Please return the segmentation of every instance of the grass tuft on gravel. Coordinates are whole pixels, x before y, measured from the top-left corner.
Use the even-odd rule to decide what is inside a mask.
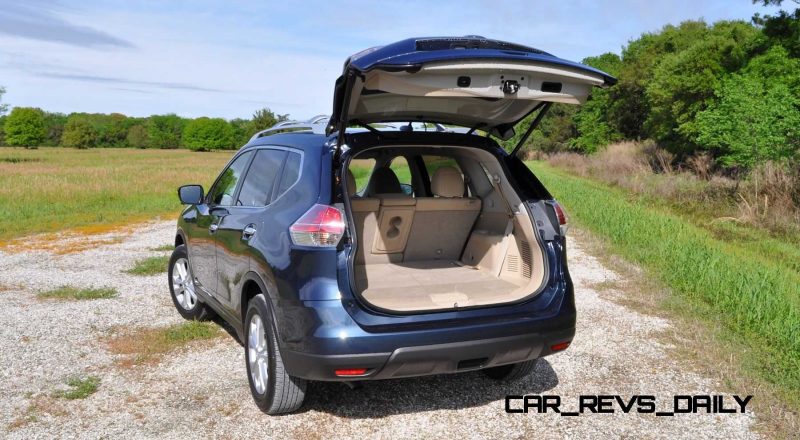
[[[150,248],[150,250],[155,251],[171,251],[175,249],[175,246],[172,244],[166,244],[156,247]]]
[[[39,293],[37,297],[47,299],[78,300],[87,300],[112,298],[118,295],[117,289],[111,288],[79,288],[72,286],[61,286],[59,288]]]
[[[70,400],[83,399],[96,392],[101,382],[100,378],[95,376],[88,376],[90,377],[82,378],[76,377],[68,379],[66,383],[71,389],[65,390],[60,390],[53,393],[57,397],[64,398]]]
[[[119,363],[123,366],[131,366],[156,362],[164,355],[186,345],[191,342],[216,339],[225,335],[216,324],[212,322],[189,321],[184,323],[170,326],[165,328],[145,328],[119,334],[115,336],[108,341],[109,350],[113,353],[128,356]]]
[[[168,256],[155,256],[142,259],[136,262],[133,268],[127,270],[124,272],[131,274],[144,276],[155,275],[161,273],[166,272],[170,257]]]

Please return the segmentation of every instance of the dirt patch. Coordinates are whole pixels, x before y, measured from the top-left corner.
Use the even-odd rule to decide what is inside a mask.
[[[192,321],[163,328],[143,328],[131,330],[117,330],[115,335],[107,339],[107,345],[110,352],[121,356],[117,361],[117,365],[123,368],[130,368],[141,365],[152,365],[159,362],[166,354],[191,345],[196,349],[199,341],[208,341],[221,338],[226,335],[215,323]]]
[[[50,396],[40,395],[32,398],[29,404],[23,413],[14,418],[7,426],[8,430],[13,431],[35,422],[51,420],[55,418],[66,416],[68,413],[59,401]]]
[[[131,221],[123,223],[91,225],[73,228],[58,232],[37,234],[5,241],[0,241],[0,251],[8,253],[15,253],[37,251],[42,251],[60,255],[73,254],[99,247],[121,243],[125,240],[136,230],[142,227],[142,219],[131,219]]]

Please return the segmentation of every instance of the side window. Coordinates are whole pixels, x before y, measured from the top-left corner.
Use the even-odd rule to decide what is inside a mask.
[[[284,193],[298,180],[300,174],[301,156],[299,153],[289,152],[284,166],[281,178],[275,197],[276,199]]]
[[[209,193],[208,201],[212,204],[227,206],[233,205],[233,197],[238,183],[245,170],[245,169],[253,152],[246,152],[234,160],[223,172],[218,179],[216,183]]]
[[[280,171],[287,153],[283,150],[262,149],[257,151],[252,163],[243,182],[236,205],[251,207],[264,206],[268,204],[273,187]]]
[[[411,185],[411,174],[408,162],[405,157],[399,156],[391,160],[392,161],[389,168],[395,173],[398,179],[401,184]]]
[[[357,194],[362,194],[365,189],[376,163],[375,159],[355,159],[350,162],[349,169],[353,175],[356,181]]]

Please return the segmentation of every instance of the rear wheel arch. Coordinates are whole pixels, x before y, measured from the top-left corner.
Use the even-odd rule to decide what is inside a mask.
[[[181,245],[185,245],[186,241],[184,236],[183,231],[179,230],[178,231],[175,236],[174,245],[176,248]]]
[[[268,304],[273,320],[275,319],[275,313],[273,309],[274,300],[276,296],[276,292],[272,292],[263,281],[259,275],[251,271],[244,276],[242,286],[240,293],[240,301],[238,307],[238,314],[244,327],[249,301],[259,293],[263,293],[270,304]]]

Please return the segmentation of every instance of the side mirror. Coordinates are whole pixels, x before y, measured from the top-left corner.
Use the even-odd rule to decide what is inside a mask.
[[[186,185],[179,187],[178,192],[179,198],[182,204],[189,205],[194,205],[202,203],[203,199],[204,193],[202,186],[198,185]]]

